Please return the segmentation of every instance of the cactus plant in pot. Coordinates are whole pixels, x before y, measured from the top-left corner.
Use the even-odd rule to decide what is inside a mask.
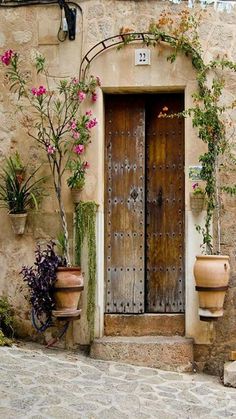
[[[46,66],[44,57],[40,54],[35,54],[35,66],[37,71],[45,81],[45,85],[41,85],[37,87],[32,86],[29,78],[25,78],[24,62],[17,53],[9,49],[1,57],[1,61],[6,68],[7,78],[12,90],[18,93],[18,98],[21,106],[19,108],[23,115],[24,125],[28,134],[45,154],[52,177],[59,209],[59,213],[64,244],[63,253],[64,267],[57,266],[56,272],[57,278],[54,284],[55,294],[58,305],[52,314],[58,317],[72,317],[77,314],[78,294],[75,301],[67,296],[72,290],[75,297],[77,288],[80,293],[83,283],[80,268],[71,266],[67,220],[62,190],[65,183],[65,178],[68,168],[72,167],[72,162],[82,164],[83,156],[86,146],[90,141],[91,131],[97,124],[97,120],[92,116],[92,112],[81,113],[81,105],[89,96],[94,102],[96,88],[100,85],[99,79],[91,76],[87,82],[76,79],[77,78],[52,80]],[[63,293],[66,300],[66,305],[59,301]],[[83,163],[84,173],[86,163]],[[67,305],[71,302],[71,308]]]

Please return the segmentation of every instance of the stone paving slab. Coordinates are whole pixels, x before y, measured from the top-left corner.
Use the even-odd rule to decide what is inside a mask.
[[[10,348],[0,348],[0,419],[9,419],[27,418],[34,419],[52,418],[75,419],[146,419],[150,418],[165,419],[185,419],[204,418],[208,419],[223,418],[236,418],[236,389],[223,387],[218,378],[201,374],[176,373],[112,362],[91,359],[78,352],[70,352],[57,349],[46,349],[39,345],[21,343]]]

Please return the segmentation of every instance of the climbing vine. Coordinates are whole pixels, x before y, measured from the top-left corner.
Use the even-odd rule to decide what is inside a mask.
[[[172,118],[177,116],[192,117],[192,126],[198,129],[198,134],[200,139],[207,144],[207,151],[198,157],[202,167],[201,172],[201,178],[205,183],[205,192],[207,203],[207,208],[204,228],[197,226],[197,230],[202,234],[203,240],[203,245],[207,254],[212,254],[213,250],[220,253],[220,222],[219,169],[219,157],[223,155],[227,147],[226,130],[226,123],[224,119],[224,113],[229,109],[236,107],[236,100],[229,105],[222,105],[222,95],[224,87],[224,79],[221,70],[228,69],[236,72],[236,64],[231,61],[225,56],[213,60],[206,64],[203,59],[203,53],[198,33],[200,23],[202,18],[201,14],[191,14],[188,10],[184,10],[175,16],[168,12],[162,12],[157,22],[152,22],[149,29],[149,34],[145,34],[144,43],[148,46],[160,46],[164,44],[169,44],[172,48],[172,52],[166,59],[172,63],[175,62],[178,55],[182,54],[191,58],[192,64],[196,72],[196,77],[198,85],[198,90],[193,94],[194,106],[176,115],[173,114],[161,113],[160,117]],[[216,209],[217,211],[217,230],[218,244],[217,251],[213,247],[213,239],[211,233],[211,227],[213,216]],[[136,33],[130,33],[126,29],[122,29],[123,44],[127,45],[135,39]],[[212,82],[208,76],[214,74]]]
[[[75,260],[76,264],[81,265],[81,260],[82,250],[86,239],[88,250],[88,280],[87,303],[87,318],[89,326],[90,332],[90,339],[93,340],[94,332],[95,304],[96,278],[96,218],[97,204],[94,202],[81,202],[76,206],[75,215]]]

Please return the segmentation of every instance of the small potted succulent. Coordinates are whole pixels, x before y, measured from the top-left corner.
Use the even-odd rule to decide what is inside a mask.
[[[35,174],[39,171],[39,167],[26,177],[25,172],[25,168],[23,165],[21,175],[16,168],[14,158],[10,157],[6,159],[6,164],[0,176],[0,206],[7,208],[9,216],[11,220],[14,233],[18,235],[24,234],[25,226],[26,225],[27,211],[30,208],[38,208],[38,200],[42,194],[41,186],[45,178],[34,179]]]
[[[194,183],[192,186],[193,191],[190,194],[190,206],[192,211],[195,212],[199,212],[203,211],[205,202],[205,193],[204,191],[198,183]]]
[[[79,161],[70,161],[68,165],[72,173],[72,174],[67,180],[67,184],[68,186],[71,190],[71,194],[73,202],[76,204],[80,202],[80,193],[83,188],[85,184],[85,177],[86,171],[89,167],[89,165],[87,161],[81,162],[83,161],[77,160]]]

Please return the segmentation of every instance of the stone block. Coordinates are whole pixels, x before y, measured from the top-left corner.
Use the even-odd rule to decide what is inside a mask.
[[[38,39],[39,45],[55,45],[59,44],[59,41],[57,37],[58,29],[60,26],[60,21],[53,21],[53,25],[51,20],[49,19],[45,19],[43,20],[39,20],[38,25]]]
[[[90,357],[105,360],[116,361],[140,366],[151,367],[167,370],[182,372],[191,372],[193,369],[193,344],[191,339],[178,336],[171,337],[159,336],[147,336],[143,337],[104,337],[100,339],[96,339],[91,346]]]
[[[146,314],[138,315],[106,314],[105,317],[105,329],[104,334],[107,336],[155,336],[159,335],[166,336],[173,336],[177,335],[184,336],[185,332],[185,316],[182,314]]]
[[[224,365],[224,385],[226,386],[230,386],[236,388],[236,361],[232,362],[229,362]]]
[[[22,31],[17,31],[13,32],[13,37],[16,42],[20,44],[22,44],[29,43],[32,39],[32,32],[29,31],[29,30],[26,30]]]

